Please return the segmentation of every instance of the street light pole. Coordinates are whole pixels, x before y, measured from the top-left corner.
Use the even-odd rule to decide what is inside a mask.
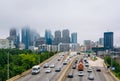
[[[41,63],[41,57],[39,53],[39,63]]]
[[[7,72],[8,70],[7,74],[8,73],[7,77],[9,80],[9,50],[8,52],[8,62],[7,60],[8,64],[8,69]]]

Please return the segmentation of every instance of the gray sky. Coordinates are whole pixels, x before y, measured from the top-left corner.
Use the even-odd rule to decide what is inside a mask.
[[[120,0],[0,0],[0,38],[4,38],[8,36],[9,30],[10,28],[15,27],[20,29],[20,28],[25,26],[28,25],[32,28],[37,30],[40,34],[42,37],[44,34],[44,30],[47,29],[51,29],[53,33],[56,30],[62,30],[67,28],[71,31],[69,32],[77,32],[78,34],[78,42],[81,43],[82,43],[83,40],[89,39],[94,41],[98,40],[99,37],[103,37],[103,32],[108,31],[112,31],[114,32],[115,44],[119,43],[120,41]]]

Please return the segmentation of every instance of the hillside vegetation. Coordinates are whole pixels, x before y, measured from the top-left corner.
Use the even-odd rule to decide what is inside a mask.
[[[42,62],[55,54],[56,53],[50,52],[41,52],[43,53],[39,52],[33,52],[29,50],[25,50],[11,49],[0,49],[0,81],[6,81],[8,78],[8,56],[9,58],[9,78],[10,78],[16,75],[20,74],[25,71],[29,69],[34,65],[39,64],[41,62]]]

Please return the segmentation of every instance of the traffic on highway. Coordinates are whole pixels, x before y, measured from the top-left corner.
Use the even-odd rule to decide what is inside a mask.
[[[111,81],[115,81],[115,80],[110,78],[110,77],[111,76],[107,76],[108,74],[106,72],[104,66],[103,68],[103,64],[102,61],[99,61],[99,58],[96,64],[93,64],[95,63],[91,61],[89,57],[86,57],[82,54],[78,54],[75,52],[70,52],[72,53],[67,52],[64,52],[57,54],[53,59],[48,62],[45,62],[42,66],[38,65],[33,66],[31,72],[25,76],[23,76],[15,81],[62,81],[57,79],[61,78],[59,77],[62,75],[66,78],[61,80],[64,81],[109,81],[111,80],[110,79],[112,80]],[[65,75],[62,74],[62,73],[67,70],[66,69],[69,64],[70,67],[70,69],[67,69],[68,73],[67,71]],[[72,64],[71,66],[70,64],[71,62]]]
[[[67,64],[69,64],[69,63],[71,60],[73,56],[74,55],[69,55],[68,52],[63,53],[65,52],[61,53],[60,53],[54,58],[48,62],[47,62],[42,66],[36,65],[32,67],[32,69],[31,73],[27,74],[29,75],[24,76],[17,80],[15,81],[56,81],[59,77],[63,70],[66,68]]]
[[[98,62],[97,64],[93,64],[91,63],[91,59],[87,57],[84,57],[84,55],[82,55],[78,56],[78,57],[73,64],[69,70],[69,72],[70,73],[66,74],[66,80],[64,81],[117,81],[115,80],[110,76],[108,76],[108,73],[106,76],[106,72],[104,67],[102,66],[98,66],[102,64],[103,63]]]

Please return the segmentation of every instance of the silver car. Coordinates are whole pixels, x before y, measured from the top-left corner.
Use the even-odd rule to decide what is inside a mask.
[[[51,63],[50,68],[54,68],[55,66],[56,65],[52,64]]]
[[[87,71],[90,72],[92,72],[93,71],[91,67],[89,67]]]
[[[50,73],[52,71],[51,68],[47,68],[45,71],[46,73]]]
[[[92,73],[91,73],[89,74],[88,75],[88,79],[90,80],[94,80],[94,77]]]
[[[83,71],[79,71],[78,76],[83,76],[84,74],[84,72]]]

